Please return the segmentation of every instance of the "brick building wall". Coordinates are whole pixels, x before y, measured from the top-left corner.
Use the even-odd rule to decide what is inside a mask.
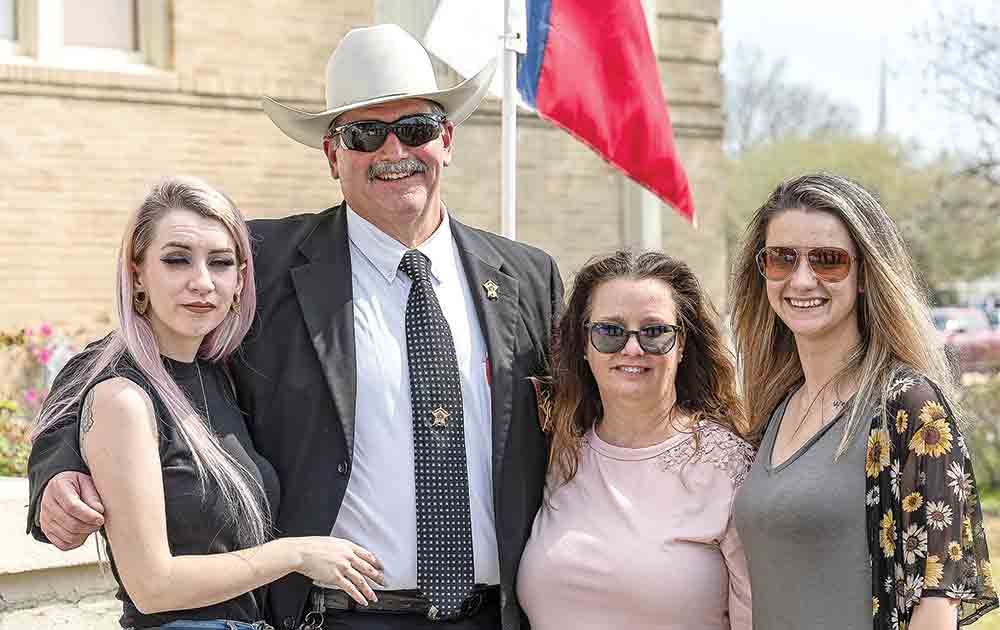
[[[68,69],[40,63],[0,59],[0,155],[5,185],[0,188],[0,330],[43,320],[76,323],[108,317],[116,251],[126,217],[152,183],[165,174],[197,174],[231,194],[250,218],[323,209],[341,200],[321,153],[291,142],[276,129],[258,107],[262,93],[313,111],[323,109],[323,72],[328,55],[346,30],[375,21],[378,0],[310,0],[226,2],[219,0],[175,0],[169,3],[170,54],[165,68],[133,72]],[[667,209],[656,213],[656,236],[629,227],[644,207],[657,206],[581,144],[530,115],[519,119],[518,238],[546,249],[556,257],[567,279],[592,254],[650,241],[691,263],[721,308],[724,296],[725,272],[720,180],[722,123],[718,0],[647,0],[680,153],[691,179],[700,225],[695,229]],[[445,174],[445,200],[461,221],[498,232],[500,199],[499,104],[489,101],[456,132],[456,159]]]

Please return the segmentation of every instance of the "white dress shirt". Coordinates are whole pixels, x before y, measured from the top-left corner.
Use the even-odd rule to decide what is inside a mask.
[[[397,268],[407,248],[347,207],[347,220],[351,259],[357,388],[353,461],[346,493],[331,535],[354,542],[375,554],[384,566],[385,590],[417,589],[417,557],[413,426],[405,332],[405,313],[411,280]],[[452,235],[446,210],[442,222],[432,236],[417,248],[431,260],[432,284],[454,338],[462,392],[476,583],[499,584],[499,566],[492,487],[492,431],[487,350],[461,260]]]

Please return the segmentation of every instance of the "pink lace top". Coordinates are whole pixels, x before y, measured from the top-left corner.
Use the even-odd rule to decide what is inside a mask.
[[[701,427],[697,449],[693,434],[678,434],[657,445],[632,450],[607,444],[592,431],[584,437],[577,475],[567,485],[547,488],[547,501],[537,515],[519,568],[517,594],[534,630],[627,628],[634,629],[751,629],[751,599],[743,548],[730,520],[733,497],[752,463],[754,452],[751,446],[722,427],[706,424]]]

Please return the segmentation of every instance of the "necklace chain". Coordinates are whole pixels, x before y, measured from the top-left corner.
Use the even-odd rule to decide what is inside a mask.
[[[804,425],[813,406],[819,398],[821,401],[820,411],[821,421],[823,420],[823,408],[825,401],[824,390],[836,379],[831,379],[824,384],[817,393],[802,414],[798,423],[789,440],[793,440],[799,431]],[[834,395],[833,406],[836,411],[847,405],[845,400],[840,399],[839,390],[836,383],[834,383]]]
[[[197,356],[195,359],[195,364],[203,397],[204,409],[204,413],[210,429],[212,429],[212,423],[207,401],[207,396],[200,368],[200,363],[199,365]]]

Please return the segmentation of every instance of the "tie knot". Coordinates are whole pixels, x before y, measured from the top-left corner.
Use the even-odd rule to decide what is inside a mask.
[[[403,256],[398,268],[405,273],[413,282],[422,281],[428,281],[431,262],[423,253],[417,250],[408,250]]]

